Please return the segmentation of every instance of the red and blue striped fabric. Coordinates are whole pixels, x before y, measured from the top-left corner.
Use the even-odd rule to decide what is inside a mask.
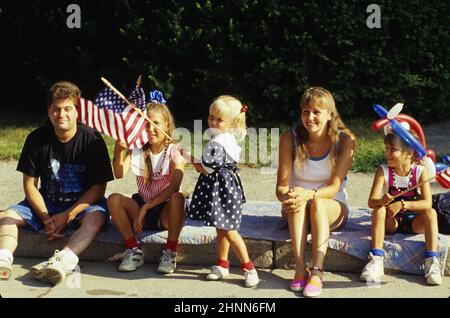
[[[82,98],[79,99],[78,107],[79,121],[123,143],[130,149],[142,148],[148,142],[148,136],[146,126],[146,120],[142,113],[138,112],[138,108],[145,109],[145,94],[142,88],[136,88],[130,95],[129,101],[140,108],[130,106],[109,88],[105,88],[97,94],[95,102]]]

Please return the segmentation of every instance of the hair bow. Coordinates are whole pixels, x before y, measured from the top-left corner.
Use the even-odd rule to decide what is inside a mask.
[[[150,92],[149,97],[150,102],[155,101],[159,103],[164,104],[166,103],[166,101],[163,96],[163,93],[157,90],[154,90]]]
[[[245,104],[243,104],[241,110],[241,112],[245,112],[244,113],[248,111],[248,106]]]

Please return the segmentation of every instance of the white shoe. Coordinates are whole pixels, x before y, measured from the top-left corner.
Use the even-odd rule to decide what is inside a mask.
[[[384,276],[384,257],[382,256],[376,256],[371,253],[369,255],[369,259],[372,259],[371,260],[364,268],[360,276],[360,279],[367,282],[372,282],[376,283],[381,281],[381,277]]]
[[[11,277],[12,270],[12,266],[11,262],[7,259],[0,258],[0,279],[5,280],[9,280]]]
[[[442,283],[442,277],[440,269],[440,263],[437,257],[430,257],[425,259],[425,262],[424,267],[425,273],[426,283],[430,285],[441,285]]]
[[[56,250],[53,256],[46,261],[40,263],[31,267],[31,273],[34,278],[51,284],[56,285],[65,279],[67,273],[73,272],[77,265],[78,261],[78,257],[75,259],[64,258],[66,251],[62,251]]]
[[[175,271],[176,267],[176,258],[177,254],[176,252],[169,249],[165,249],[162,253],[157,270],[158,272],[166,274],[172,273]]]
[[[257,272],[255,268],[251,269],[253,270],[245,270],[245,286],[248,287],[255,287],[259,282],[259,278]]]
[[[128,249],[124,252],[123,257],[118,269],[123,272],[127,272],[136,270],[136,269],[144,264],[144,255],[142,249],[136,247],[132,249]]]
[[[229,275],[229,268],[222,267],[217,265],[215,265],[211,267],[211,272],[206,276],[207,280],[214,280],[212,281],[220,280]]]

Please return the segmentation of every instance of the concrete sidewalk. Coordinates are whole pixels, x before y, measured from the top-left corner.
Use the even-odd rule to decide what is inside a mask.
[[[13,267],[13,279],[8,281],[0,281],[0,297],[45,298],[61,297],[65,298],[108,297],[183,298],[207,298],[211,297],[224,298],[262,298],[266,299],[287,298],[302,298],[301,293],[295,293],[289,290],[289,284],[294,274],[294,270],[272,269],[262,269],[258,270],[261,281],[257,288],[248,288],[244,287],[243,275],[238,268],[232,268],[230,276],[222,281],[212,282],[205,279],[209,269],[204,266],[178,266],[176,272],[165,276],[157,273],[155,264],[146,264],[135,272],[125,273],[117,272],[117,263],[93,262],[80,262],[80,274],[76,273],[69,276],[65,282],[52,288],[45,284],[32,278],[28,271],[30,267],[43,260],[31,258],[17,258]],[[442,285],[434,287],[427,286],[422,276],[391,274],[384,277],[382,283],[378,285],[369,285],[359,280],[359,275],[352,273],[338,273],[326,272],[324,278],[324,287],[322,297],[375,298],[403,297],[410,298],[448,298],[450,294],[450,277],[445,277]]]

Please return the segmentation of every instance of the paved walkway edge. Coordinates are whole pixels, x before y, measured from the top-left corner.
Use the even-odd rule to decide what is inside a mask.
[[[290,242],[270,241],[266,240],[244,239],[250,254],[250,258],[254,261],[255,266],[259,268],[275,268],[290,269],[294,268],[294,259],[291,247]],[[68,239],[68,237],[58,241],[47,242],[45,235],[43,234],[20,230],[18,248],[15,253],[15,257],[47,258],[53,254],[54,250],[63,248]],[[216,244],[214,242],[209,244],[197,245],[185,244],[187,245],[179,245],[178,252],[177,263],[184,265],[190,265],[209,266],[216,263]],[[326,271],[337,272],[351,272],[356,273],[360,272],[365,265],[366,261],[329,248],[325,260],[324,267]],[[113,256],[123,252],[124,248],[122,244],[110,243],[94,241],[87,250],[80,255],[80,261],[105,261]],[[161,254],[163,247],[161,244],[144,244],[143,248],[146,263],[157,263]],[[450,276],[450,257],[446,261],[444,276]],[[239,266],[239,262],[230,250],[230,261],[233,266]],[[307,260],[311,259],[311,246],[308,244],[307,253]]]

